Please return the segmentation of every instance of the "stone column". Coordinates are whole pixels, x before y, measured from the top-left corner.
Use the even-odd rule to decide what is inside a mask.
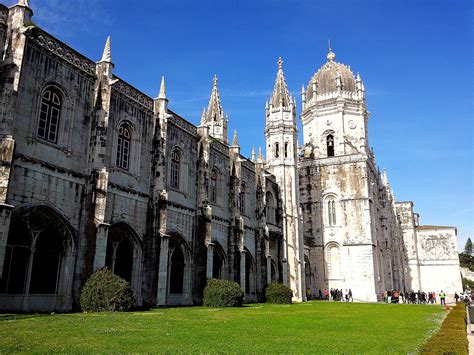
[[[267,285],[271,283],[272,282],[271,271],[271,257],[269,254],[267,257]]]
[[[240,284],[241,288],[244,292],[244,296],[245,296],[246,284],[246,270],[245,266],[246,262],[246,257],[245,252],[241,251],[240,254]]]
[[[209,243],[207,247],[207,270],[206,275],[208,280],[213,278],[213,251],[214,245],[213,243]]]
[[[167,304],[168,284],[168,275],[169,253],[169,235],[162,235],[161,238],[160,256],[159,261],[158,282],[157,303],[158,306],[164,306]]]
[[[94,262],[94,271],[101,268],[105,266],[106,254],[107,247],[108,229],[110,225],[106,223],[100,223],[97,229],[96,246]]]
[[[0,204],[0,278],[2,277],[3,267],[5,256],[6,248],[8,237],[9,228],[11,212],[14,207],[10,205],[4,204]]]

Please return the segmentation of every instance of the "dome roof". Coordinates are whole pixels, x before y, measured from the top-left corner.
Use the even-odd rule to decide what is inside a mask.
[[[313,82],[316,82],[316,90],[318,95],[324,94],[337,91],[337,77],[340,76],[342,87],[342,91],[357,92],[356,87],[356,80],[350,68],[343,64],[334,61],[336,56],[330,48],[327,57],[327,61],[313,76],[309,82],[306,93],[307,100],[311,99],[313,95]]]

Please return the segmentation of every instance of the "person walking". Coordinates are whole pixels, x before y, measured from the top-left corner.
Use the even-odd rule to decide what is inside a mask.
[[[446,305],[445,301],[446,295],[443,291],[442,289],[439,295],[441,305]]]
[[[457,293],[456,291],[454,297],[455,298],[455,302],[458,303],[460,297]]]

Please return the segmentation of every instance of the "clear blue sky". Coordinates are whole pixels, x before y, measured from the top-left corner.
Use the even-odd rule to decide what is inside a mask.
[[[252,145],[264,146],[264,105],[272,89],[277,67],[277,56],[283,56],[285,74],[290,89],[297,98],[300,110],[300,88],[325,61],[328,36],[338,60],[360,72],[366,85],[368,107],[371,112],[369,135],[380,169],[386,168],[396,197],[399,201],[412,200],[423,224],[458,225],[458,248],[462,249],[467,237],[474,237],[473,155],[474,13],[472,1],[419,1],[415,0],[391,1],[289,1],[269,0],[229,1],[191,1],[47,0],[29,0],[34,11],[34,22],[92,59],[99,60],[107,34],[112,36],[112,52],[116,74],[151,96],[157,96],[161,75],[165,75],[170,108],[197,125],[203,107],[207,105],[214,73],[219,76],[219,86],[224,109],[229,115],[229,135],[237,128],[243,153],[249,156]],[[6,0],[8,6],[16,1]]]

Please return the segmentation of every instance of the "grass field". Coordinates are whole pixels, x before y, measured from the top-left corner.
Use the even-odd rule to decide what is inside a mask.
[[[445,315],[443,308],[438,306],[308,302],[303,304],[285,305],[252,305],[241,308],[214,309],[201,307],[185,308],[157,309],[148,312],[38,315],[16,315],[0,314],[0,352],[197,352],[261,352],[281,353],[324,352],[328,353],[345,352],[385,353],[390,352],[416,352],[439,326]]]

